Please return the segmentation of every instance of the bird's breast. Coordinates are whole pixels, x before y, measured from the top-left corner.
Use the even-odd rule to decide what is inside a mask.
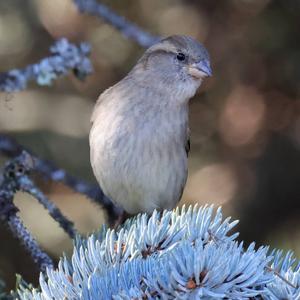
[[[179,200],[187,175],[187,160],[185,148],[188,127],[187,110],[179,110],[163,107],[158,109],[146,105],[142,109],[136,104],[118,111],[105,109],[105,113],[96,115],[90,135],[91,160],[95,175],[106,194],[117,202],[122,202],[123,207],[132,212],[141,205],[145,205],[144,209],[140,207],[141,211],[150,211],[159,207],[171,208]],[[144,204],[140,201],[144,199]]]

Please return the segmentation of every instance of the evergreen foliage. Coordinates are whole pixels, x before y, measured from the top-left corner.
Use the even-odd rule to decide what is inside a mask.
[[[86,300],[113,299],[117,300],[126,299],[244,299],[300,299],[300,284],[299,266],[290,252],[284,256],[281,251],[269,252],[269,247],[260,247],[256,250],[254,243],[247,247],[236,241],[238,233],[232,233],[232,228],[238,223],[228,218],[223,220],[220,207],[214,214],[213,207],[193,207],[165,211],[161,214],[155,211],[150,218],[145,213],[127,221],[121,229],[113,230],[103,227],[98,233],[94,233],[86,239],[77,238],[75,242],[74,251],[71,259],[64,257],[60,260],[57,270],[48,269],[46,275],[40,274],[40,289],[29,289],[22,286],[19,290],[19,295],[22,300],[67,299],[82,299]]]

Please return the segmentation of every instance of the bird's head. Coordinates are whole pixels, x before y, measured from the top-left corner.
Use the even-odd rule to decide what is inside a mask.
[[[174,35],[164,39],[150,47],[146,51],[133,70],[134,73],[144,81],[164,89],[168,89],[180,97],[189,98],[193,96],[205,77],[212,76],[212,71],[210,65],[210,60],[209,55],[204,46],[192,37],[181,35]]]

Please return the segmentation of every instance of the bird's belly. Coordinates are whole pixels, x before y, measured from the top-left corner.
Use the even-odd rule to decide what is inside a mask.
[[[105,134],[97,136],[97,140],[91,148],[91,159],[94,172],[105,194],[111,198],[114,202],[122,207],[129,213],[146,212],[150,213],[155,209],[170,209],[174,207],[180,199],[187,176],[187,158],[183,145],[178,143],[176,139],[171,137],[157,134],[152,130],[150,135],[149,132],[135,132],[131,134],[122,134],[122,132],[109,136]]]

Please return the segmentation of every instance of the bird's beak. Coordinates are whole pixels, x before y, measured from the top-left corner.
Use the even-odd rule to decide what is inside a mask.
[[[212,70],[210,64],[208,60],[204,59],[196,63],[189,65],[188,70],[189,74],[194,77],[198,79],[202,79],[205,77],[212,76]]]

